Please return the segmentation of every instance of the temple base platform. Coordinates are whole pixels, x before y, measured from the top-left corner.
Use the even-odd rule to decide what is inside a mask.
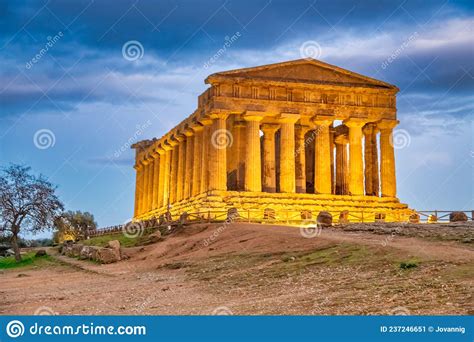
[[[398,198],[388,197],[314,194],[302,193],[277,193],[230,191],[221,191],[213,190],[175,203],[171,205],[147,212],[133,219],[137,221],[148,220],[169,214],[173,220],[179,219],[183,213],[187,213],[187,220],[220,220],[224,221],[230,219],[237,221],[280,223],[298,223],[314,220],[321,211],[329,212],[333,217],[333,221],[337,223],[341,216],[350,222],[373,222],[377,221],[394,222],[406,222],[414,211],[408,208],[407,204],[401,204]]]

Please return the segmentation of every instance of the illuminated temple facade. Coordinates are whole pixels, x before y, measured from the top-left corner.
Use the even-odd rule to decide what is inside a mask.
[[[276,220],[306,218],[321,211],[327,211],[336,216],[347,210],[355,222],[365,214],[365,221],[373,221],[380,213],[389,221],[406,220],[412,211],[397,199],[394,148],[392,142],[392,131],[398,123],[396,112],[396,86],[312,59],[305,59],[216,73],[209,76],[205,82],[211,86],[199,96],[197,110],[161,138],[139,142],[132,146],[136,149],[136,168],[135,220],[144,220],[170,213],[174,220],[184,213],[221,218],[231,209],[246,217],[259,220],[270,212]]]

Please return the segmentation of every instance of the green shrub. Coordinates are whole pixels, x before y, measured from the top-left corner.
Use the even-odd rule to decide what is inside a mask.
[[[408,261],[406,262],[401,262],[399,267],[404,270],[418,267],[418,264],[414,261]]]

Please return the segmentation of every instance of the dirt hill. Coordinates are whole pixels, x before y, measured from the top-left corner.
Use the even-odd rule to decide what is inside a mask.
[[[473,225],[426,225],[374,224],[356,225],[312,231],[291,227],[236,223],[232,224],[212,224],[187,226],[165,237],[158,243],[126,249],[130,259],[109,265],[99,265],[86,261],[76,261],[74,266],[54,262],[35,268],[3,271],[0,289],[0,313],[32,314],[42,306],[61,314],[404,314],[473,314],[472,290],[474,283]]]

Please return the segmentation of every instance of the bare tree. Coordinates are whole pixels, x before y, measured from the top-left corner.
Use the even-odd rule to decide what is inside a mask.
[[[32,232],[33,234],[53,227],[54,219],[63,211],[63,206],[55,194],[56,187],[49,182],[42,176],[37,176],[30,174],[31,168],[26,166],[18,165],[14,164],[3,170],[0,176],[0,231],[10,236],[13,249],[14,249],[16,261],[21,261],[20,250],[18,244],[18,234],[22,231]]]

